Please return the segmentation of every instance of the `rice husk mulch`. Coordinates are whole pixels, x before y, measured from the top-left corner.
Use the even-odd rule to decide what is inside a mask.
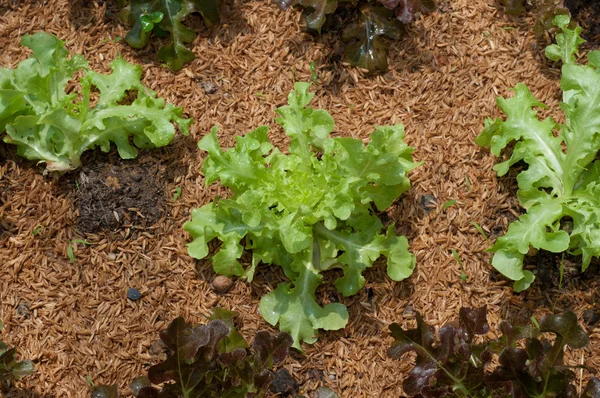
[[[0,317],[6,326],[0,338],[19,349],[20,357],[33,359],[37,371],[1,395],[7,397],[83,397],[89,395],[88,377],[96,383],[118,383],[124,393],[132,380],[162,358],[157,346],[158,332],[179,315],[194,323],[204,322],[215,305],[240,312],[243,334],[250,340],[258,329],[276,330],[263,321],[258,311],[259,298],[284,279],[281,272],[262,266],[252,284],[237,279],[231,291],[221,296],[210,287],[214,274],[209,261],[194,261],[185,251],[189,236],[181,229],[191,210],[226,192],[217,185],[206,188],[200,170],[202,155],[194,144],[216,124],[222,144],[232,146],[235,137],[262,125],[271,126],[271,139],[285,149],[285,134],[273,121],[275,108],[283,104],[295,81],[311,81],[310,61],[317,66],[318,82],[313,106],[330,111],[336,122],[335,135],[367,139],[374,125],[405,124],[407,142],[416,149],[414,157],[424,163],[410,174],[412,188],[388,213],[418,259],[414,276],[398,284],[387,277],[383,263],[365,273],[367,286],[352,298],[336,297],[349,307],[350,321],[344,330],[321,333],[317,344],[304,346],[304,355],[292,355],[284,365],[300,384],[302,393],[309,394],[322,384],[347,397],[399,397],[402,393],[401,382],[410,368],[410,361],[393,361],[385,355],[391,340],[386,327],[394,321],[412,327],[416,310],[437,327],[455,318],[461,306],[488,306],[492,331],[501,319],[524,319],[570,308],[580,316],[597,301],[597,280],[571,279],[563,289],[537,284],[523,294],[514,294],[510,283],[490,268],[489,243],[472,224],[480,224],[492,241],[520,214],[514,177],[498,179],[492,169],[496,158],[474,144],[486,116],[499,117],[495,97],[508,94],[515,83],[525,82],[537,97],[555,109],[560,98],[559,69],[543,58],[543,45],[533,36],[533,20],[505,15],[493,0],[442,1],[439,10],[414,22],[404,39],[391,44],[389,73],[367,78],[362,72],[337,61],[341,45],[333,34],[325,34],[319,39],[301,32],[300,12],[279,10],[271,1],[224,1],[222,24],[208,30],[198,19],[192,22],[199,34],[192,47],[198,58],[175,74],[156,62],[157,41],[141,51],[131,49],[121,38],[127,33],[116,16],[117,10],[111,1],[60,0],[34,1],[3,0],[0,4],[0,66],[13,67],[30,54],[18,44],[22,35],[44,30],[60,37],[71,52],[84,54],[93,69],[106,72],[117,54],[144,67],[143,81],[165,99],[183,107],[196,120],[189,137],[180,136],[167,148],[144,155],[176,164],[176,171],[165,183],[166,211],[157,223],[144,229],[129,227],[88,235],[78,231],[73,176],[57,180],[42,175],[40,166],[18,158],[10,146],[0,144]],[[600,329],[588,327],[592,342],[586,349],[567,353],[569,365],[585,362],[600,369]],[[317,294],[322,301],[336,296],[331,274]],[[144,298],[134,302],[126,299],[128,287],[138,288]],[[72,244],[73,239],[86,239],[91,245]],[[454,249],[460,257],[464,272],[451,253]],[[181,187],[181,198],[172,200],[176,187]],[[67,249],[71,244],[75,261],[70,263]],[[448,200],[458,201],[452,207],[441,209]],[[85,161],[109,155],[95,154]],[[460,281],[463,271],[469,280]]]

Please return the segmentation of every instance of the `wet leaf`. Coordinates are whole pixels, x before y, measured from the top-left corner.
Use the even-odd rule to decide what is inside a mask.
[[[558,315],[551,314],[543,317],[540,323],[540,332],[550,332],[555,334],[562,339],[563,343],[574,349],[582,348],[589,344],[589,338],[579,324],[578,325],[577,316],[571,311],[567,311]]]
[[[361,9],[358,20],[345,28],[342,35],[342,39],[346,44],[345,52],[346,56],[352,65],[367,69],[371,72],[384,71],[388,69],[388,46],[382,37],[387,37],[391,39],[398,39],[404,34],[404,28],[401,22],[396,19],[393,12],[383,7],[366,6]]]

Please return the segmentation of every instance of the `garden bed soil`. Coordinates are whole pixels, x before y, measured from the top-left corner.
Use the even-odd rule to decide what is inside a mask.
[[[113,230],[130,227],[141,228],[152,226],[161,218],[165,210],[166,195],[163,188],[167,182],[163,167],[155,160],[148,156],[126,161],[120,162],[111,157],[109,161],[103,160],[98,164],[83,167],[76,181],[76,201],[78,209],[78,221],[77,225],[80,232],[87,233],[96,233],[106,230]]]
[[[583,29],[582,35],[584,39],[588,40],[592,46],[596,47],[600,46],[600,2],[593,0],[564,0],[564,4],[569,10],[571,14]]]
[[[194,144],[217,124],[222,144],[233,145],[234,136],[266,124],[275,143],[283,147],[286,141],[283,131],[273,123],[275,107],[284,104],[295,80],[311,81],[310,62],[316,63],[318,80],[314,105],[330,111],[336,122],[335,135],[366,139],[375,125],[404,123],[407,143],[416,148],[415,159],[425,162],[411,173],[412,189],[386,214],[408,238],[418,266],[413,276],[400,284],[390,281],[382,264],[366,272],[367,286],[350,299],[334,293],[332,274],[317,294],[346,303],[351,321],[344,330],[321,333],[318,342],[288,359],[284,366],[297,382],[301,393],[309,394],[322,384],[346,397],[399,397],[402,380],[411,365],[386,358],[386,348],[392,343],[386,328],[391,322],[414,323],[414,311],[420,311],[429,323],[439,326],[455,318],[460,306],[488,306],[493,331],[501,318],[518,319],[571,309],[582,319],[598,300],[598,278],[567,278],[561,287],[536,282],[529,291],[515,295],[510,283],[490,268],[489,243],[472,224],[477,222],[493,240],[521,212],[515,197],[515,180],[497,178],[492,168],[496,158],[472,142],[483,127],[484,115],[498,117],[495,96],[509,95],[511,87],[521,81],[554,110],[560,98],[558,67],[544,60],[543,45],[536,40],[531,18],[507,16],[493,0],[442,1],[440,10],[413,23],[404,39],[391,44],[389,73],[369,78],[331,56],[340,53],[337,37],[325,33],[320,40],[301,33],[300,12],[283,12],[266,0],[225,0],[222,24],[208,31],[198,19],[193,23],[200,33],[192,48],[199,58],[173,74],[156,62],[157,42],[138,52],[122,42],[127,31],[119,23],[112,2],[97,0],[10,1],[0,7],[0,65],[12,67],[29,55],[18,43],[23,34],[46,30],[66,41],[68,50],[86,55],[92,68],[105,72],[118,53],[144,67],[143,81],[167,100],[185,108],[196,120],[190,136],[178,138],[167,150],[150,152],[157,164],[177,164],[178,172],[156,183],[161,187],[152,189],[165,203],[163,214],[132,231],[129,224],[88,233],[77,217],[83,201],[75,187],[42,175],[37,165],[16,158],[12,149],[0,145],[0,272],[0,317],[6,326],[0,338],[19,348],[21,357],[34,359],[36,372],[0,394],[4,397],[82,397],[88,395],[88,376],[95,383],[118,383],[124,393],[130,381],[162,358],[156,346],[158,332],[179,314],[194,323],[205,321],[214,305],[241,312],[242,332],[248,339],[259,329],[274,330],[258,314],[259,298],[283,279],[282,273],[262,266],[251,285],[237,279],[227,294],[219,295],[210,287],[214,274],[208,261],[193,261],[185,251],[189,236],[181,230],[192,209],[227,193],[217,185],[206,188],[200,171],[202,156]],[[586,362],[600,369],[600,328],[586,325],[592,341],[586,350],[566,353],[570,365]],[[77,174],[98,167],[97,158],[110,156],[96,153]],[[462,271],[451,253],[457,251],[469,279],[461,282]],[[126,297],[129,288],[137,289],[143,297],[135,302]],[[458,200],[452,207],[441,209],[447,200]],[[181,198],[172,199],[177,187],[181,187]],[[71,243],[82,238],[90,244]]]

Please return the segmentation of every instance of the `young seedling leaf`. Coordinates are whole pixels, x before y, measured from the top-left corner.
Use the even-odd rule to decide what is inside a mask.
[[[450,207],[457,203],[457,200],[453,199],[445,202],[442,206],[442,210],[445,210]]]

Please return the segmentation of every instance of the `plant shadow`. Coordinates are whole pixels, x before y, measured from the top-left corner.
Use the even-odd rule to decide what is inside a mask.
[[[0,395],[4,398],[54,398],[57,396],[52,394],[51,395],[45,394],[47,395],[42,395],[35,392],[30,389],[12,388],[3,389],[3,386],[0,385]]]
[[[69,0],[70,10],[70,19],[73,25],[78,31],[81,30],[91,29],[96,26],[107,25],[113,28],[117,27],[120,23],[118,16],[119,9],[115,1],[107,0]]]

